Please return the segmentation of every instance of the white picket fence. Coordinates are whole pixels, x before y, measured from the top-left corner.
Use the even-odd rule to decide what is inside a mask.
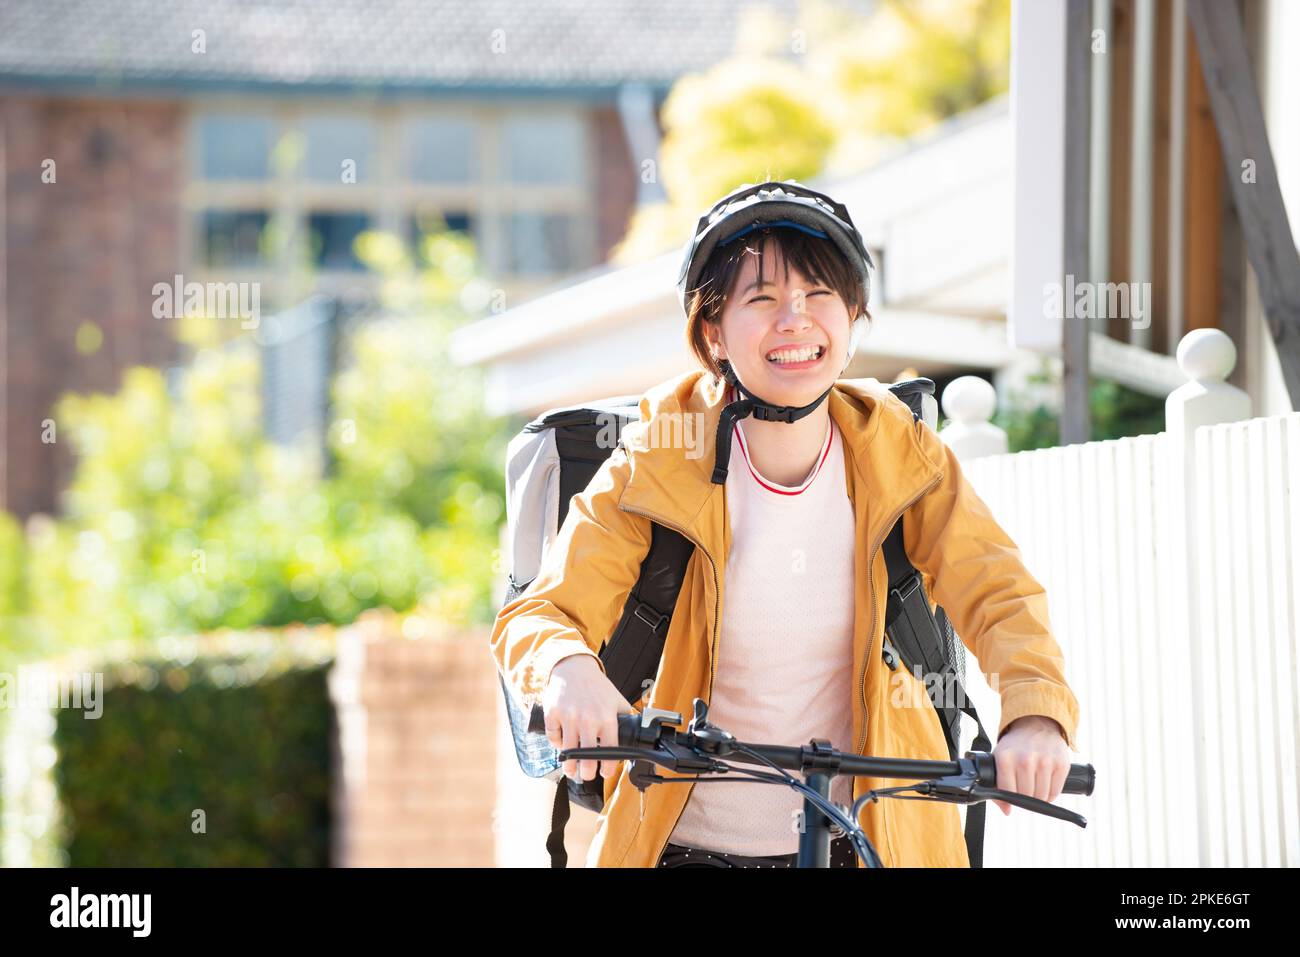
[[[1225,337],[1201,329],[1178,355],[1190,383],[1169,397],[1166,433],[1013,454],[988,455],[990,434],[968,419],[950,439],[972,484],[1022,551],[1027,566],[1047,589],[1052,625],[1066,659],[1067,679],[1081,703],[1077,760],[1097,768],[1097,785],[1091,797],[1063,795],[1056,802],[1087,817],[1087,829],[1014,809],[1009,818],[989,806],[986,851],[987,866],[1297,866],[1300,862],[1300,808],[1297,767],[1300,726],[1297,637],[1300,633],[1300,414],[1251,419],[1243,394],[1222,382],[1232,364]],[[987,728],[996,728],[998,701],[970,662],[972,693]]]

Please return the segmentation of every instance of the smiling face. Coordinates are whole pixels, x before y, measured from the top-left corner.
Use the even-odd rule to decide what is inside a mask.
[[[779,244],[764,235],[757,250],[747,249],[739,261],[735,281],[721,303],[720,322],[702,324],[702,333],[715,357],[729,360],[741,382],[753,392],[772,404],[801,406],[816,400],[836,379],[846,364],[851,330],[851,308],[825,278],[807,275],[786,259]]]

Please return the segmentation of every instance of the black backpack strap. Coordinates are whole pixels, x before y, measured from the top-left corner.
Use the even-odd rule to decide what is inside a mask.
[[[629,593],[620,621],[599,654],[608,678],[633,706],[645,694],[645,681],[655,678],[661,658],[672,614],[685,577],[685,570],[695,545],[675,530],[652,521],[652,538],[649,550],[642,563],[638,581]]]
[[[567,778],[558,783],[552,810],[551,830],[546,841],[546,848],[550,858],[552,868],[567,868],[567,854],[564,843],[564,833],[570,813]]]
[[[934,681],[926,684],[942,725],[951,761],[957,759],[960,742],[960,715],[965,712],[975,723],[977,730],[971,750],[991,752],[992,744],[960,679],[956,666],[957,642],[951,623],[942,609],[932,612],[920,575],[906,554],[903,539],[903,521],[900,517],[883,545],[889,581],[885,627],[889,640],[908,670],[914,674],[919,665],[922,675],[942,675],[945,680],[936,687]],[[967,807],[965,836],[971,868],[982,868],[986,802],[977,802]],[[934,382],[922,378],[894,384],[890,390],[907,403],[916,421],[922,418],[923,397],[934,393]],[[943,699],[948,682],[952,685],[953,705]]]
[[[971,868],[982,868],[983,842],[987,808],[987,801],[981,801],[967,806],[965,828],[965,836]],[[972,706],[968,713],[977,721],[978,733],[972,743],[972,751],[992,751],[992,745]]]
[[[954,652],[956,639],[946,615],[939,609],[940,624],[932,613],[920,575],[907,557],[903,545],[903,525],[900,517],[886,540],[884,549],[890,584],[885,623],[887,636],[910,674],[920,670],[923,676],[940,675],[944,680],[927,682],[927,689],[942,725],[951,761],[957,760],[960,741],[960,717],[964,712],[976,723],[977,731],[971,750],[992,751],[992,745],[977,712],[958,676]],[[972,868],[981,868],[986,803],[979,802],[968,807],[966,821],[966,841]],[[945,700],[951,685],[952,701]]]
[[[661,660],[669,626],[695,544],[674,530],[653,522],[651,546],[642,563],[638,580],[628,595],[620,621],[600,652],[600,658],[608,678],[632,706],[646,693],[645,683],[655,677]],[[566,776],[559,781],[552,811],[551,831],[546,843],[553,869],[567,867],[567,857],[564,847],[564,831],[570,815],[570,802],[598,812],[604,807],[604,779],[599,773],[590,781],[576,782]]]
[[[908,671],[914,673],[919,669],[923,676],[946,675],[955,670],[955,663],[951,660],[946,638],[932,612],[921,577],[906,555],[903,544],[903,522],[901,518],[891,531],[883,546],[889,577],[885,625],[890,641],[905,663]],[[961,710],[957,707],[944,707],[943,688],[936,688],[932,680],[928,685],[931,695],[939,699],[935,702],[949,746],[950,760],[955,760]]]

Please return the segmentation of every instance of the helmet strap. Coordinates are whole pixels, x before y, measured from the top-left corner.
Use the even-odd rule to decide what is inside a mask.
[[[751,415],[759,420],[791,423],[813,412],[828,396],[834,384],[829,387],[816,399],[807,405],[800,407],[774,405],[759,397],[749,390],[740,382],[729,361],[724,359],[718,361],[727,382],[736,389],[738,396],[744,396],[724,407],[721,414],[715,444],[715,464],[711,479],[714,484],[725,484],[727,478],[733,429],[737,421]]]

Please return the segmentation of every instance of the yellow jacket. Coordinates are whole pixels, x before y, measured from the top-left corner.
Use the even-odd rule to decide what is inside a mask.
[[[1063,655],[1051,632],[1045,591],[1023,565],[1014,544],[964,477],[956,459],[941,440],[880,382],[865,379],[837,381],[826,400],[844,439],[847,489],[856,514],[856,566],[855,592],[853,728],[857,754],[948,760],[944,732],[927,696],[915,676],[885,667],[880,654],[888,585],[881,542],[901,515],[907,554],[921,573],[931,599],[946,610],[957,633],[1001,695],[1000,731],[1021,715],[1043,715],[1057,720],[1074,750],[1079,704],[1065,681]],[[626,425],[623,438],[584,491],[573,496],[563,527],[529,588],[501,609],[489,639],[499,669],[523,703],[538,700],[555,662],[574,653],[596,654],[617,624],[651,541],[651,519],[679,531],[696,544],[667,634],[664,655],[647,704],[690,717],[692,698],[711,699],[730,534],[724,486],[711,483],[713,448],[726,385],[699,369],[654,386],[640,401],[640,421]],[[653,867],[656,863],[695,785],[652,785],[642,796],[627,779],[628,761],[605,784],[605,800],[586,866]],[[956,806],[948,804],[886,798],[865,804],[860,821],[885,866],[970,866]],[[657,439],[694,412],[704,431],[693,452]],[[903,780],[855,777],[854,799],[871,787],[898,786]]]

